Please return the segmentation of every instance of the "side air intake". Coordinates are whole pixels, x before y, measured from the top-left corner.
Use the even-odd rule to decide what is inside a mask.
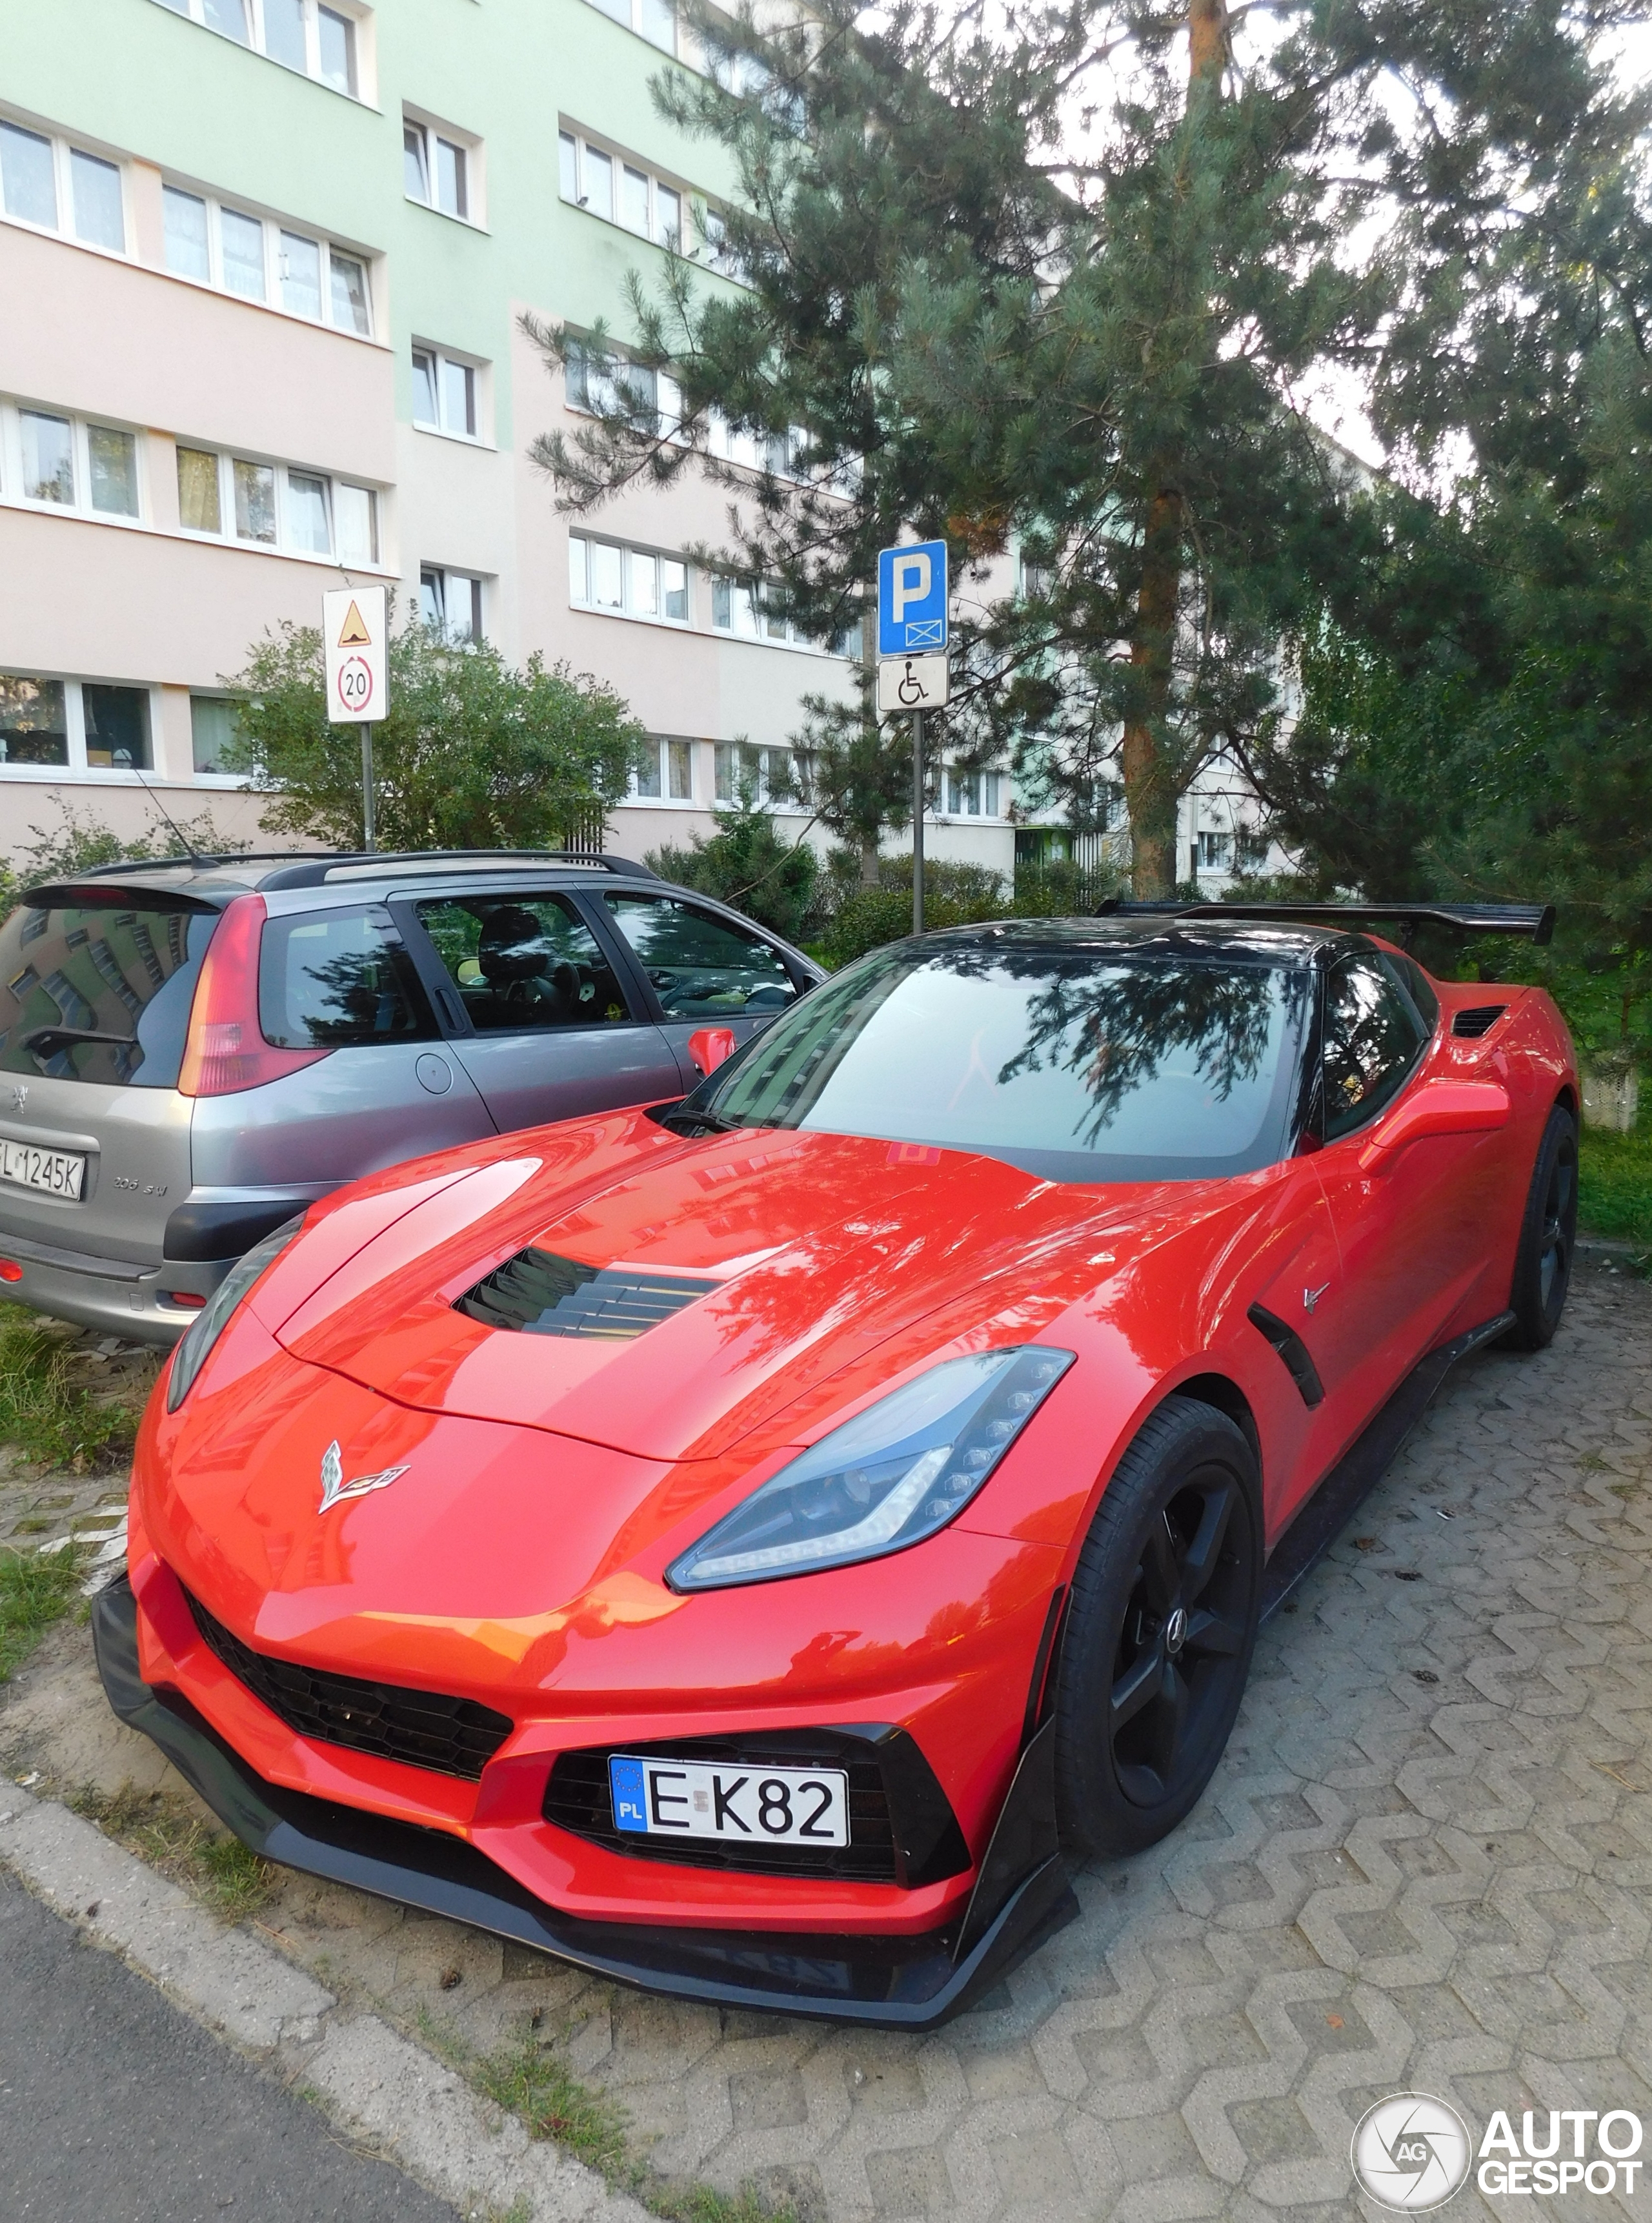
[[[456,1300],[455,1308],[490,1327],[548,1335],[613,1340],[631,1340],[719,1286],[715,1281],[675,1275],[652,1275],[625,1268],[600,1269],[531,1246],[505,1263]]]
[[[1453,1035],[1459,1038],[1478,1038],[1486,1035],[1508,1007],[1500,1004],[1460,1009],[1454,1016],[1452,1029]]]

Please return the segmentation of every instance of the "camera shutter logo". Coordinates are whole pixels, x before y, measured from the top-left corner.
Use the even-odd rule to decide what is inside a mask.
[[[1473,2163],[1473,2143],[1465,2122],[1448,2104],[1423,2093],[1395,2094],[1373,2106],[1360,2120],[1352,2141],[1351,2159],[1356,2182],[1377,2204],[1397,2213],[1420,2213],[1436,2208],[1453,2197],[1467,2180]]]

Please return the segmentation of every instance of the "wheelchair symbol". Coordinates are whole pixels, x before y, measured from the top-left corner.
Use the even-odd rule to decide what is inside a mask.
[[[916,708],[927,699],[925,689],[913,671],[912,660],[908,658],[905,671],[896,690],[899,701],[903,707]]]

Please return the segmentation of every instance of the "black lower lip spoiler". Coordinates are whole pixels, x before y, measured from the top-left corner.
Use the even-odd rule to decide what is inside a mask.
[[[924,2031],[960,2012],[1078,1910],[1056,1843],[1052,1721],[1027,1743],[964,1919],[944,1930],[914,1936],[700,1930],[594,1921],[566,1914],[540,1900],[471,1844],[457,1837],[273,1785],[259,1776],[178,1691],[146,1684],[138,1672],[135,1597],[124,1578],[103,1590],[92,1609],[98,1672],[116,1714],[151,1738],[237,1837],[270,1861],[480,1928],[552,1955],[595,1974],[674,1997],[867,2026]]]

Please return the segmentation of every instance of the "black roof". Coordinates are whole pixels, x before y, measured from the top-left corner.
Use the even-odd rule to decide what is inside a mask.
[[[1239,916],[1183,916],[1145,910],[1132,915],[991,921],[939,929],[921,936],[919,948],[996,947],[1046,950],[1085,950],[1155,959],[1227,959],[1289,966],[1308,966],[1320,950],[1366,940],[1347,929],[1293,922],[1277,923]]]
[[[164,887],[169,894],[226,897],[243,891],[367,885],[380,878],[545,870],[606,874],[649,882],[658,878],[649,867],[609,852],[503,850],[304,853],[291,851],[117,860],[66,875],[24,891],[24,899],[35,904],[61,902],[86,887]]]

